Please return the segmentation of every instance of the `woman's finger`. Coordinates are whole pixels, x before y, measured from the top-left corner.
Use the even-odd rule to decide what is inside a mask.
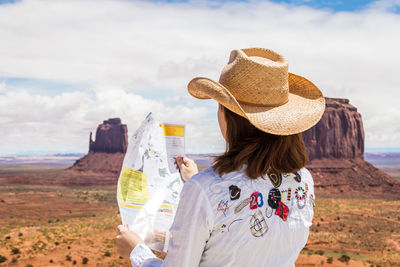
[[[194,162],[192,159],[185,157],[184,156],[183,161],[186,166],[189,166],[193,164]]]
[[[185,165],[184,164],[182,157],[176,157],[176,161],[179,168],[179,169],[183,169],[181,168]]]

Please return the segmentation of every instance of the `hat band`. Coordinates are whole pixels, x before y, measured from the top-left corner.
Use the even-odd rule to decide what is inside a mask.
[[[253,103],[242,101],[237,100],[238,103],[251,106],[260,107],[276,107],[284,105],[284,104],[288,103],[289,99],[284,100],[286,101],[276,104],[259,104]]]

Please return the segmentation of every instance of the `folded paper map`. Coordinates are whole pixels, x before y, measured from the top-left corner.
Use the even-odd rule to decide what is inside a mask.
[[[184,126],[163,123],[156,121],[150,113],[130,139],[118,182],[117,199],[123,224],[128,224],[129,228],[134,231],[139,233],[149,247],[154,250],[165,253],[168,249],[169,235],[169,229],[172,224],[179,200],[179,195],[182,188],[183,184],[175,158],[178,156],[184,156],[185,139],[184,138]]]

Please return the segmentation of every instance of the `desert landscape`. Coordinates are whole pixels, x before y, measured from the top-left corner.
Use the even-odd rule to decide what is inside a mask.
[[[128,142],[126,126],[118,119],[109,119],[98,126],[94,142],[90,132],[89,152],[85,155],[58,155],[41,158],[0,158],[0,266],[130,266],[128,259],[118,256],[113,240],[117,234],[116,226],[121,223],[116,198],[116,184]],[[364,153],[364,133],[361,116],[348,100],[327,98],[327,109],[321,121],[303,135],[310,157],[308,167],[314,176],[316,197],[315,213],[308,242],[298,258],[295,266],[400,266],[400,178],[400,155],[393,153]],[[210,155],[190,155],[203,170],[211,163]]]
[[[0,235],[0,259],[5,266],[130,266],[127,260],[118,256],[114,244],[114,239],[117,233],[116,227],[120,222],[116,200],[116,186],[62,186],[67,179],[97,179],[90,175],[85,176],[71,173],[66,174],[62,168],[51,166],[41,166],[39,167],[1,170],[0,203],[0,211],[2,215]],[[314,220],[309,239],[298,260],[296,266],[395,266],[400,264],[400,200],[392,195],[380,198],[366,195],[350,196],[317,194]],[[4,177],[10,178],[14,176],[33,177],[39,184],[12,184],[5,181]],[[41,184],[51,179],[55,180],[53,185],[45,186]]]

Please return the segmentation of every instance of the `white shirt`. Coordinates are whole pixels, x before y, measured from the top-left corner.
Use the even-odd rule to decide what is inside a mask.
[[[173,224],[170,229],[172,237],[169,243],[169,249],[164,261],[155,257],[149,248],[143,244],[137,245],[130,255],[131,262],[134,267],[155,266],[187,267],[194,266],[220,267],[225,266],[293,266],[300,252],[307,242],[310,227],[312,223],[314,202],[315,200],[313,179],[309,171],[303,167],[297,174],[285,174],[281,176],[281,185],[278,177],[251,179],[246,176],[244,169],[220,176],[214,172],[211,167],[194,176],[185,183]],[[274,187],[272,180],[276,181]]]

